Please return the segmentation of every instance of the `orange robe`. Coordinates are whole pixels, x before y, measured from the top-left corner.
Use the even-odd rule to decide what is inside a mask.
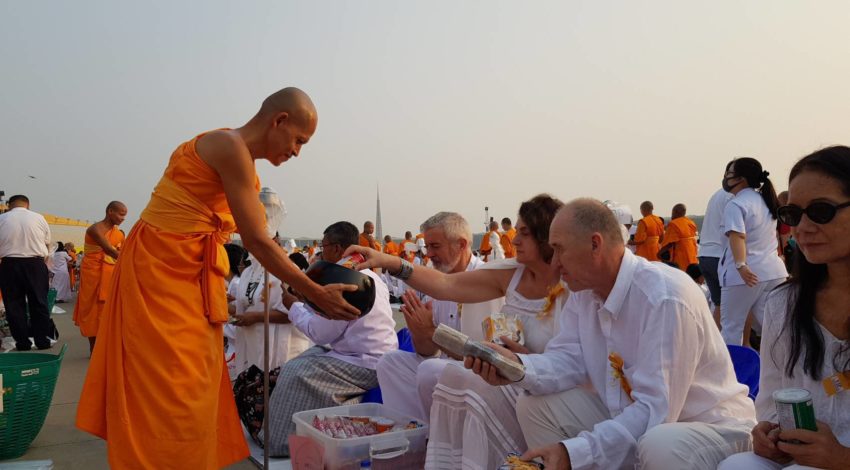
[[[636,233],[634,239],[636,243],[636,254],[645,258],[650,261],[659,261],[658,252],[661,246],[660,241],[664,234],[664,224],[660,217],[650,214],[639,221]]]
[[[77,427],[107,440],[109,462],[112,469],[218,469],[246,458],[249,453],[238,416],[223,353],[223,326],[228,317],[224,277],[230,268],[223,245],[236,228],[218,173],[199,158],[194,148],[198,137],[177,147],[149,203],[129,235],[120,258],[78,408]],[[259,195],[259,180],[255,177],[255,189]]]
[[[392,255],[398,255],[399,253],[399,247],[395,242],[391,241],[385,245],[383,251],[384,253]]]
[[[511,228],[511,229],[500,235],[500,243],[505,253],[505,258],[516,258],[516,251],[514,246],[512,242],[516,234],[516,228]]]
[[[664,235],[661,247],[671,243],[675,244],[671,249],[671,259],[680,269],[685,270],[689,265],[697,263],[697,242],[696,237],[697,231],[697,227],[695,223],[686,217],[681,217],[671,220]]]
[[[77,261],[77,253],[73,251],[68,251],[68,254],[71,258],[72,262],[68,268],[70,280],[70,283],[72,290],[76,290],[76,268],[75,268]]]
[[[381,251],[381,244],[376,240],[372,240],[371,244],[366,235],[361,233],[359,237],[359,245],[362,246],[371,248],[377,251]]]
[[[480,243],[479,250],[486,261],[487,257],[492,249],[489,238],[490,233],[489,231],[484,234]]]
[[[106,255],[102,249],[87,233],[85,239],[85,255],[80,267],[81,283],[74,310],[73,318],[74,322],[80,329],[82,335],[86,337],[94,337],[98,335],[98,331],[106,302],[109,295],[115,264],[114,260]],[[115,226],[106,232],[105,237],[112,246],[117,247],[124,241],[124,234]]]

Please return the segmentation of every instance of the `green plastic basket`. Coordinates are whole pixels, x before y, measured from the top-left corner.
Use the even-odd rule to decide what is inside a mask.
[[[3,378],[3,411],[0,415],[0,460],[16,458],[23,455],[42,428],[50,406],[62,360],[67,349],[66,343],[57,355],[41,353],[12,353],[0,354],[0,372]]]
[[[57,290],[51,287],[48,291],[47,297],[48,315],[52,314],[53,307],[54,307],[57,295]],[[28,316],[29,314],[29,306],[27,305],[25,310]]]

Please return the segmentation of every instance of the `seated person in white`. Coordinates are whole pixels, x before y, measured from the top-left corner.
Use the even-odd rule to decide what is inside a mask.
[[[370,270],[364,269],[359,272],[374,278],[376,294],[373,308],[359,319],[350,321],[330,320],[316,313],[308,306],[289,294],[284,294],[284,307],[288,309],[291,323],[317,345],[283,365],[278,374],[275,388],[270,391],[269,428],[270,456],[289,456],[288,436],[296,431],[292,416],[296,412],[360,402],[365,392],[378,386],[375,364],[384,353],[397,349],[398,344],[387,287],[377,274]],[[334,263],[340,260],[347,247],[359,244],[359,230],[350,222],[338,222],[326,228],[322,241],[322,260]],[[262,439],[261,432],[256,438]]]
[[[444,324],[455,329],[460,329],[459,305],[456,301],[427,298],[421,301],[414,291],[410,290],[403,295],[404,304],[400,309],[404,316],[414,344],[415,353],[399,350],[389,352],[382,356],[376,367],[384,404],[401,413],[428,422],[431,396],[440,374],[448,359],[431,340],[437,325]],[[426,220],[420,227],[435,270],[448,274],[475,270],[484,263],[471,255],[472,232],[469,224],[459,213],[441,212]],[[501,308],[501,296],[489,308]],[[398,264],[398,256],[388,255]]]
[[[762,344],[760,390],[755,402],[759,422],[752,431],[754,452],[732,455],[717,468],[724,470],[737,469],[825,468],[850,468],[850,317],[847,307],[850,301],[850,222],[850,210],[833,210],[850,200],[850,147],[831,147],[816,152],[800,160],[791,170],[788,205],[777,210],[780,221],[790,226],[799,249],[795,271],[788,282],[771,293],[766,303]],[[780,430],[772,392],[788,388],[806,389],[811,393],[817,430]],[[803,214],[802,209],[811,210],[811,217]]]
[[[434,391],[431,409],[430,434],[427,449],[426,469],[445,469],[490,470],[498,467],[510,452],[524,452],[527,448],[516,414],[517,397],[524,392],[518,385],[494,387],[456,362],[444,370]],[[548,244],[549,225],[563,203],[547,196],[538,196],[522,204],[519,210],[516,235],[513,241],[516,248],[518,267],[514,272],[505,296],[505,304],[501,311],[518,319],[523,329],[524,345],[519,345],[504,338],[500,339],[515,353],[542,353],[547,343],[557,334],[557,315],[569,294],[559,280],[559,272],[551,266],[553,251]]]
[[[595,468],[692,469],[713,469],[729,455],[751,449],[750,429],[754,425],[755,411],[745,386],[738,383],[726,348],[700,290],[684,272],[642,259],[625,250],[617,218],[601,203],[591,199],[579,199],[564,205],[551,225],[550,242],[555,251],[553,263],[558,267],[571,292],[561,316],[560,331],[541,354],[515,354],[507,349],[494,346],[501,354],[526,366],[526,376],[516,383],[530,394],[518,398],[517,415],[530,450],[523,455],[523,459],[542,458],[547,470]],[[467,357],[464,364],[494,385],[510,384],[489,363]],[[593,391],[583,387],[589,380]]]
[[[270,293],[263,290],[263,279],[265,270],[253,256],[249,255],[249,264],[242,272],[237,285],[235,299],[235,326],[236,372],[241,373],[253,365],[262,370],[264,363],[264,313],[266,299],[270,299],[269,358],[270,370],[279,367],[289,360],[301,354],[311,346],[310,340],[299,330],[292,325],[282,299],[283,295],[281,281],[273,276],[269,276]]]

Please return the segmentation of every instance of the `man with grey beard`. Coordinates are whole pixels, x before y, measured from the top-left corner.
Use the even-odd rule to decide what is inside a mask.
[[[412,338],[416,353],[398,350],[385,353],[379,361],[376,368],[384,403],[388,407],[409,416],[428,422],[433,390],[444,367],[451,361],[431,339],[437,326],[441,323],[460,331],[460,312],[458,303],[427,298],[421,300],[413,290],[409,290],[402,296],[404,304],[401,308]],[[474,270],[485,263],[472,255],[472,231],[467,221],[459,214],[451,212],[440,212],[425,221],[420,228],[423,234],[427,251],[434,268],[444,273],[455,273]]]

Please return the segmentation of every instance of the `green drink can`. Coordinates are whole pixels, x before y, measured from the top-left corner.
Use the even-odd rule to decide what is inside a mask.
[[[808,390],[788,388],[775,391],[772,395],[777,411],[779,425],[782,430],[803,429],[813,431],[817,431],[811,394]]]

